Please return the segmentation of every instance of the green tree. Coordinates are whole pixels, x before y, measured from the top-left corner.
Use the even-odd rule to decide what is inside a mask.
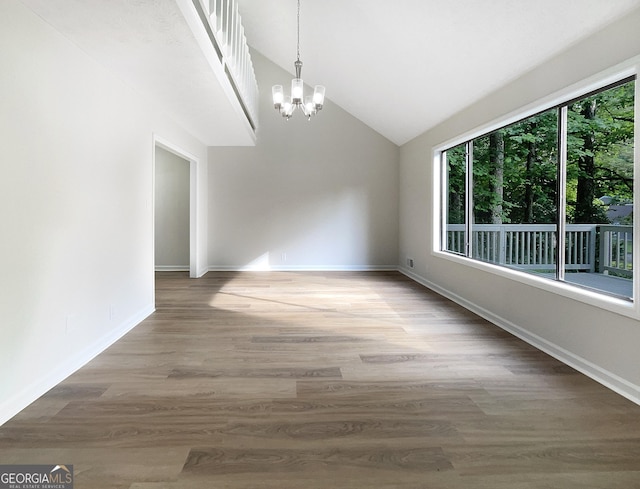
[[[447,164],[447,179],[448,183],[447,194],[448,209],[447,210],[447,218],[448,224],[465,224],[466,168],[466,152],[465,145],[461,144],[451,149],[446,152]]]
[[[517,123],[486,136],[474,140],[474,218],[476,223],[555,223],[556,207],[557,130],[557,118],[556,111],[552,110]]]
[[[583,223],[607,223],[606,210],[599,198],[606,195],[615,203],[633,202],[633,154],[634,132],[634,82],[630,82],[575,102],[569,107],[568,128],[568,165],[567,169],[568,197],[568,217],[570,222]]]
[[[523,223],[555,223],[557,219],[558,109],[552,109],[525,119],[487,135],[473,140],[473,222],[477,224]],[[634,82],[630,82],[571,103],[568,110],[567,167],[567,222],[586,223],[607,222],[605,208],[599,198],[607,194],[614,203],[633,203],[634,133]],[[466,156],[464,143],[447,151],[448,203],[448,223],[453,224],[465,223],[465,200]]]

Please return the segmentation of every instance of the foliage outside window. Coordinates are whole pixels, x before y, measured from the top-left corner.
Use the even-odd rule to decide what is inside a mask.
[[[442,153],[443,173],[443,221],[442,249],[455,254],[600,291],[610,295],[632,298],[633,285],[634,109],[635,80],[629,79],[616,85],[538,114],[451,148]]]

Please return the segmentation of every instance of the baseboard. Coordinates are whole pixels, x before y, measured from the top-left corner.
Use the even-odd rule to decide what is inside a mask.
[[[296,266],[261,266],[217,266],[209,267],[208,271],[212,272],[221,271],[231,272],[254,271],[304,271],[315,272],[350,271],[398,271],[397,265],[365,266],[333,266],[329,265],[313,266],[304,265]]]
[[[582,373],[640,406],[640,387],[613,373],[513,323],[428,280],[401,266],[398,271],[413,280],[475,313],[499,327]]]
[[[188,266],[155,266],[155,271],[158,272],[188,272],[190,271],[190,267]]]
[[[6,422],[54,387],[78,370],[121,338],[155,311],[155,307],[151,304],[121,324],[117,329],[113,330],[82,351],[70,357],[61,365],[56,368],[35,384],[30,385],[9,399],[0,404],[0,426]]]
[[[154,270],[156,272],[190,272],[190,266],[156,266]],[[197,270],[196,274],[196,278],[200,278],[209,271],[207,267],[204,267]]]

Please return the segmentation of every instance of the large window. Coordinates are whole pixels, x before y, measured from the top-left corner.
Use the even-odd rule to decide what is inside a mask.
[[[620,82],[453,147],[442,152],[443,182],[442,250],[477,260],[510,268],[631,300],[633,295],[634,106],[635,79],[627,79]]]

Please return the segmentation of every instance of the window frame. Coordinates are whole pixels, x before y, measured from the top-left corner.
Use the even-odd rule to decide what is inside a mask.
[[[443,176],[444,168],[442,155],[449,149],[551,109],[559,109],[559,118],[570,103],[624,82],[636,78],[634,108],[635,119],[634,132],[634,209],[640,209],[640,55],[626,62],[584,80],[469,131],[459,136],[443,142],[433,147],[432,158],[433,223],[431,252],[432,256],[490,273],[527,285],[542,289],[550,292],[635,319],[640,319],[640,273],[633,273],[633,297],[632,301],[593,290],[582,288],[568,282],[553,280],[502,266],[489,263],[451,252],[446,250],[446,227],[444,210],[447,204],[447,194],[443,187],[445,183]],[[636,243],[640,243],[640,219],[634,219],[633,238]],[[640,270],[640,252],[633,254],[633,267],[635,271]],[[565,131],[559,130],[559,144],[565,144],[566,136]],[[563,219],[558,225],[558,233],[562,232],[566,223]],[[567,202],[559,202],[562,206],[563,214]],[[471,175],[467,175],[468,187]]]

